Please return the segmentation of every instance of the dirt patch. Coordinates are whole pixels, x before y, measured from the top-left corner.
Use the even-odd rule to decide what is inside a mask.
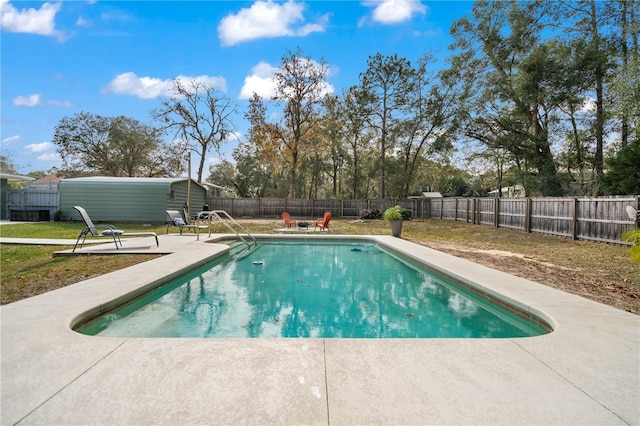
[[[556,264],[536,257],[508,251],[467,247],[463,247],[459,244],[445,242],[422,240],[421,244],[504,272],[574,294],[633,313],[640,314],[640,292],[637,287],[629,285],[632,280],[613,276],[605,271],[594,268],[587,271],[579,267],[574,268]]]
[[[473,254],[482,255],[487,255],[491,258],[495,257],[504,258],[516,258],[521,260],[528,261],[549,267],[550,268],[557,268],[569,271],[575,271],[579,269],[569,268],[553,264],[554,263],[547,262],[525,255],[508,251],[491,249],[465,249],[451,244],[443,243],[430,243],[431,248],[436,248],[441,251],[467,253],[464,257],[472,258]]]

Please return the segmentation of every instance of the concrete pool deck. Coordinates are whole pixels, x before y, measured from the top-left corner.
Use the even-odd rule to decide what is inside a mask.
[[[109,338],[85,336],[71,330],[70,325],[91,310],[134,293],[196,263],[203,262],[226,249],[224,245],[175,234],[161,237],[159,249],[151,238],[125,240],[122,252],[172,254],[51,292],[0,307],[1,337],[0,424],[137,424],[187,425],[198,424],[326,424],[337,425],[446,424],[605,424],[640,425],[640,317],[387,235],[369,238],[424,260],[430,265],[455,272],[458,279],[473,282],[525,310],[537,313],[553,325],[553,333],[531,338],[495,339],[233,339]],[[112,243],[84,247],[81,252],[116,253]],[[289,235],[285,238],[324,238],[328,236]]]

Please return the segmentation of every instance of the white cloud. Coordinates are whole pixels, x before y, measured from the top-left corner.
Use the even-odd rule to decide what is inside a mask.
[[[92,26],[93,24],[94,23],[90,20],[83,18],[85,17],[80,16],[76,21],[76,25],[80,27],[84,27],[87,28]]]
[[[267,62],[261,61],[251,69],[252,74],[245,77],[243,85],[240,92],[239,99],[249,99],[255,93],[264,99],[269,100],[276,94],[276,82],[274,76],[280,69],[269,64]],[[325,82],[321,90],[321,95],[325,95],[330,93],[334,93],[334,87],[330,83]],[[320,66],[317,62],[311,61],[313,66]]]
[[[59,154],[57,153],[47,153],[37,157],[38,160],[43,161],[57,161],[61,160],[61,158]]]
[[[20,136],[18,135],[13,135],[15,136],[8,137],[3,140],[2,141],[3,144],[10,144],[16,142],[20,140]]]
[[[363,4],[366,6],[375,7],[372,13],[371,19],[375,22],[387,25],[395,24],[409,20],[416,14],[426,14],[427,10],[427,6],[423,5],[420,1],[412,0],[383,0],[382,2],[376,1],[368,1]]]
[[[34,107],[40,105],[40,94],[31,94],[33,95],[25,96],[19,96],[13,99],[13,103],[15,106]]]
[[[227,89],[227,83],[225,78],[223,77],[208,76],[204,75],[200,76],[188,76],[179,75],[175,79],[179,81],[184,86],[189,87],[191,82],[195,81],[204,85],[215,88],[220,91],[226,93]]]
[[[32,144],[25,146],[25,150],[26,149],[31,152],[44,152],[50,150],[54,145],[50,142],[44,142],[36,144]]]
[[[61,7],[61,3],[52,4],[52,3],[44,3],[39,9],[31,8],[18,10],[6,0],[2,0],[1,5],[1,26],[4,31],[20,33],[29,33],[63,38],[63,34],[55,29],[55,16]]]
[[[269,1],[257,1],[249,8],[243,8],[236,14],[231,14],[223,18],[218,27],[219,37],[223,46],[230,46],[251,40],[262,38],[270,38],[288,36],[305,36],[313,32],[323,32],[328,21],[328,15],[322,16],[317,22],[296,27],[297,23],[304,24],[303,12],[305,5],[291,0],[281,4]]]
[[[162,79],[150,77],[140,77],[132,72],[127,72],[118,75],[105,87],[104,91],[121,95],[128,95],[135,96],[142,99],[149,99],[161,96],[171,96],[173,89],[173,83],[174,79]],[[226,93],[226,80],[222,77],[203,76],[194,77],[188,76],[179,76],[175,77],[182,82],[186,82],[197,81]]]
[[[279,69],[263,61],[261,61],[252,68],[252,74],[246,77],[238,99],[248,99],[255,93],[265,99],[270,99],[275,93],[276,83],[273,76]]]

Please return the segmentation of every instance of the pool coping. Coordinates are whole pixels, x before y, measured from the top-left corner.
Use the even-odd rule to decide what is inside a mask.
[[[529,338],[487,339],[143,339],[91,337],[72,332],[70,325],[87,312],[161,281],[164,276],[220,255],[228,248],[219,242],[230,236],[221,235],[196,241],[189,236],[161,235],[160,248],[144,239],[126,240],[124,249],[169,255],[35,297],[0,307],[1,345],[1,424],[378,424],[640,424],[640,317],[391,236],[267,235],[259,237],[295,239],[372,239],[444,270],[454,270],[458,280],[477,283],[484,290],[544,318],[555,330],[550,334]],[[83,253],[114,253],[113,245],[104,244],[82,248]]]

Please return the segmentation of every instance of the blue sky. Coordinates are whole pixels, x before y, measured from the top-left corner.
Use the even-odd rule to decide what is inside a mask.
[[[318,61],[323,57],[330,67],[329,86],[337,94],[358,82],[358,74],[366,70],[366,58],[379,52],[386,55],[397,54],[413,61],[429,51],[442,59],[448,55],[447,48],[451,42],[449,29],[452,22],[470,12],[473,2],[453,1],[292,1],[86,1],[34,2],[1,0],[1,130],[2,154],[10,157],[22,173],[39,170],[46,171],[62,163],[51,141],[55,127],[61,118],[83,112],[109,116],[124,115],[151,124],[150,111],[159,105],[159,98],[167,95],[174,78],[202,79],[238,103],[239,113],[235,120],[241,142],[247,126],[243,118],[248,96],[254,91],[268,99],[273,85],[271,76],[288,50],[301,49],[304,55]],[[235,144],[231,141],[223,151],[228,159]],[[218,161],[212,153],[207,163]]]

